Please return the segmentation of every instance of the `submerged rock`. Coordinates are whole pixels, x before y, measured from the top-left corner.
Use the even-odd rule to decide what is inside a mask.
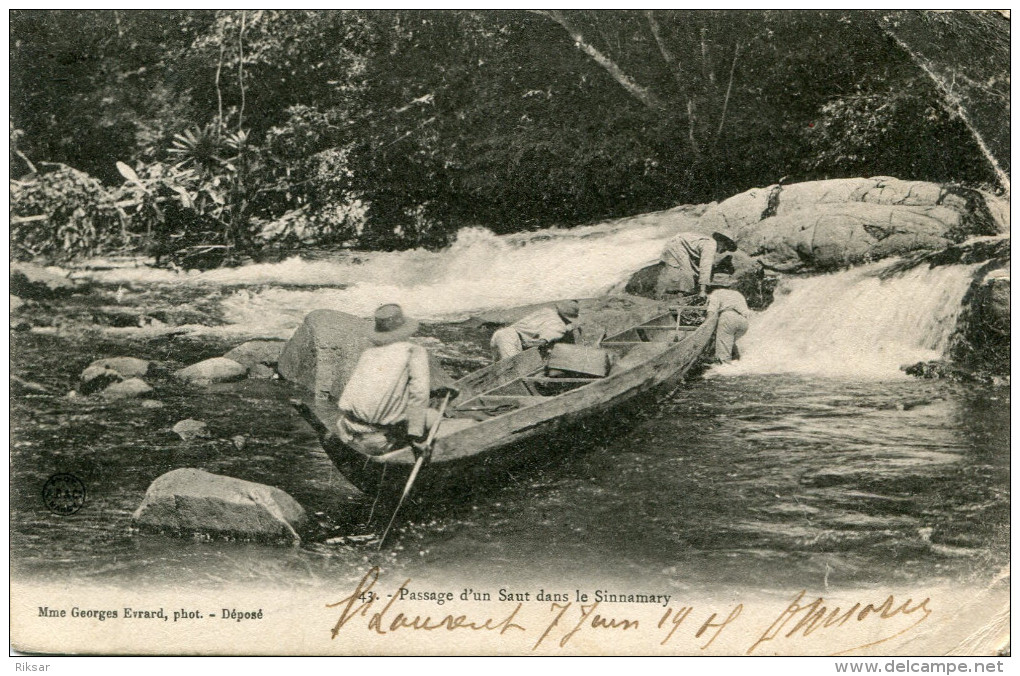
[[[189,441],[198,438],[209,438],[208,425],[204,422],[192,419],[185,419],[175,424],[172,429],[182,440]]]
[[[192,365],[176,372],[175,377],[181,381],[193,384],[205,384],[235,381],[244,378],[247,372],[247,367],[233,360],[222,357],[215,357]]]
[[[131,378],[121,382],[113,384],[103,390],[101,394],[104,398],[117,399],[135,397],[139,397],[150,393],[154,390],[140,378]]]
[[[297,544],[301,541],[298,532],[307,519],[304,509],[287,493],[275,487],[215,474],[192,468],[180,468],[158,477],[149,487],[143,501],[133,515],[133,520],[141,526],[184,535],[198,533],[252,540],[282,542]]]
[[[286,341],[252,340],[241,344],[226,353],[223,357],[239,363],[251,369],[260,364],[269,367],[275,367],[278,362],[286,344]]]
[[[337,398],[350,376],[362,351],[370,345],[367,337],[372,326],[371,321],[342,312],[322,309],[310,312],[285,346],[279,358],[277,370],[281,376],[312,391],[317,399]]]
[[[44,386],[34,382],[26,380],[14,375],[10,375],[10,393],[15,396],[22,396],[32,394],[50,394],[50,391]]]

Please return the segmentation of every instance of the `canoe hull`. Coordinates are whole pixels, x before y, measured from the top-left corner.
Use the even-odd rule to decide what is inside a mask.
[[[478,423],[458,432],[437,439],[430,462],[418,477],[415,492],[420,495],[433,491],[442,492],[480,485],[503,474],[503,470],[522,464],[562,436],[566,439],[590,438],[590,431],[579,434],[579,427],[623,422],[620,407],[646,394],[679,384],[708,347],[715,332],[716,316],[710,316],[703,324],[677,343],[649,342],[634,347],[640,353],[627,355],[632,364],[621,364],[608,376],[581,387]],[[301,414],[318,430],[323,449],[337,468],[351,483],[370,496],[391,494],[403,488],[415,460],[409,448],[378,456],[367,456],[343,444],[335,435],[336,405],[319,404],[313,408],[305,407]]]

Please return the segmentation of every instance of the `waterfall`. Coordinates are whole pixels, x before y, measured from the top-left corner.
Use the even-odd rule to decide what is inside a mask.
[[[882,274],[892,263],[884,262],[832,274],[784,280],[776,292],[776,300],[768,309],[752,317],[748,333],[739,343],[744,359],[730,367],[719,369],[720,374],[789,372],[850,377],[885,377],[898,374],[901,365],[942,357],[948,347],[962,307],[961,302],[971,283],[974,266],[953,265],[930,268],[923,266],[882,278]]]

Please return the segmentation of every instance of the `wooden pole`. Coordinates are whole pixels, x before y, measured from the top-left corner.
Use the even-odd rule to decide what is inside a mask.
[[[408,495],[422,467],[435,438],[451,396],[450,392],[447,392],[439,409],[439,417],[430,430],[425,442],[424,448],[417,458],[405,487],[391,518],[378,543],[377,550],[381,549],[400,509],[404,501]]]

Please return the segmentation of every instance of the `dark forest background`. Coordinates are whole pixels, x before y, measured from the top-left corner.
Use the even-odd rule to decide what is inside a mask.
[[[884,175],[1009,190],[1009,18],[994,12],[752,11],[14,11],[10,12],[12,257],[57,260],[110,251],[170,252],[199,247],[251,252],[269,243],[347,244],[372,249],[443,246],[464,226],[481,225],[499,233],[582,223],[723,198],[755,186],[832,177]]]

